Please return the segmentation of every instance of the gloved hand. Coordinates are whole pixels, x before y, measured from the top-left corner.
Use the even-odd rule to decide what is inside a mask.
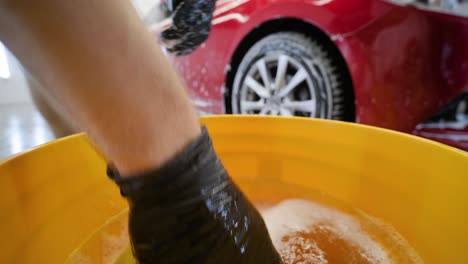
[[[179,0],[178,2],[174,1],[175,6],[174,9],[173,24],[167,29],[162,32],[161,36],[162,40],[165,44],[168,51],[178,56],[188,55],[200,45],[208,38],[211,27],[211,22],[215,6],[216,0]]]
[[[114,171],[108,169],[108,174],[120,187],[122,195],[128,199],[130,206],[129,228],[134,254],[140,264],[166,263],[247,264],[277,264],[282,262],[273,245],[263,220],[258,212],[231,180],[214,151],[207,130],[203,129],[202,135],[186,148],[174,159],[155,171],[123,178]]]

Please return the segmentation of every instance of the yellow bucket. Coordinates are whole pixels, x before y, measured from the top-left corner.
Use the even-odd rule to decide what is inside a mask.
[[[282,118],[220,116],[202,118],[211,133],[216,149],[231,175],[243,187],[243,181],[254,179],[302,186],[324,192],[392,225],[405,237],[427,263],[468,263],[468,154],[437,143],[395,132],[347,123],[321,120]],[[62,263],[66,262],[103,263],[113,259],[111,252],[121,250],[128,244],[125,232],[126,202],[120,197],[117,187],[106,177],[104,160],[96,153],[83,134],[56,141],[0,163],[0,263]],[[248,197],[255,201],[264,193],[244,187]]]

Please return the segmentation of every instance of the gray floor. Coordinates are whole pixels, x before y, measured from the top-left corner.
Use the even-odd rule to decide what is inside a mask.
[[[20,104],[14,104],[0,105],[0,160],[19,153],[45,143],[54,139],[54,136],[44,119],[31,103],[22,103]]]

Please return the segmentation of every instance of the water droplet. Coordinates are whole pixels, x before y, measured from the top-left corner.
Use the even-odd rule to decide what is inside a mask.
[[[240,253],[241,251],[242,255],[245,251],[245,247],[243,244],[240,249]]]

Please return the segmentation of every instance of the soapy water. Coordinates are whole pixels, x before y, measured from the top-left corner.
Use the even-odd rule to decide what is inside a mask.
[[[397,232],[394,228],[381,221],[357,211],[353,215],[329,206],[309,200],[297,199],[288,199],[268,208],[263,203],[260,210],[263,216],[273,242],[285,264],[389,264],[424,263],[414,250]],[[116,263],[135,263],[127,260]],[[129,251],[126,258],[131,260]]]
[[[410,246],[392,227],[364,214],[351,215],[319,203],[303,200],[286,200],[262,212],[265,221],[274,245],[280,253],[285,264],[318,264],[351,263],[374,264],[409,263],[424,263]]]
[[[253,201],[263,216],[274,245],[283,258],[284,264],[385,264],[424,263],[413,248],[407,242],[394,228],[383,221],[370,216],[345,204],[320,193],[294,186],[250,181],[241,185],[248,194],[252,190],[256,190]],[[111,221],[98,233],[71,256],[69,263],[93,263],[88,255],[95,255],[96,251],[100,251],[100,263],[112,263],[123,264],[136,263],[131,256],[131,251],[128,245],[127,224],[127,212],[122,212],[120,216]]]

